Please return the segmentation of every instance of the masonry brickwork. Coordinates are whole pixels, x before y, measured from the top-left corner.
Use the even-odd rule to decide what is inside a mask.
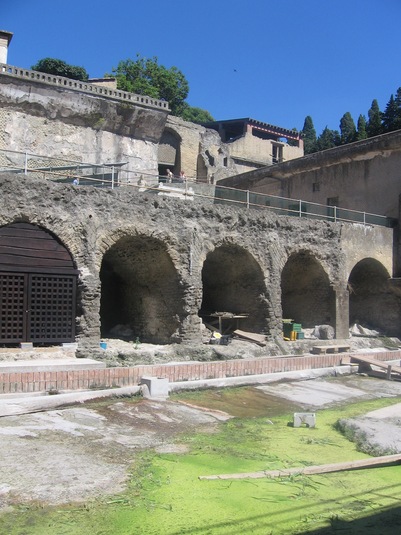
[[[218,362],[193,362],[162,365],[147,365],[141,366],[68,371],[0,373],[0,394],[46,392],[72,390],[85,390],[105,388],[114,388],[138,385],[144,376],[167,378],[170,383],[179,382],[185,387],[185,382],[215,379],[225,379],[235,377],[248,377],[250,385],[254,380],[254,376],[275,373],[319,369],[340,366],[346,354],[337,354],[273,357],[263,357],[255,359],[233,360]],[[375,359],[383,362],[401,358],[401,351],[386,351],[373,354]],[[373,357],[371,352],[365,356]],[[357,356],[364,356],[360,352]]]

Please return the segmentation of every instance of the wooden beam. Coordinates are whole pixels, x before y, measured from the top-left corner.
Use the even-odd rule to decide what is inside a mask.
[[[384,361],[380,361],[370,357],[356,355],[352,354],[351,357],[351,362],[353,361],[359,363],[369,364],[369,365],[378,367],[382,369],[386,370],[387,374],[389,371],[389,367],[391,367],[390,373],[392,372],[396,373],[401,374],[401,367],[399,366],[390,364]]]
[[[241,338],[252,341],[262,346],[266,346],[266,337],[267,336],[256,333],[248,332],[237,329],[232,333],[235,335]]]
[[[401,462],[401,454],[395,454],[384,456],[376,457],[353,461],[349,461],[332,464],[319,465],[285,469],[262,471],[247,473],[227,474],[204,476],[199,476],[199,480],[214,480],[219,479],[223,480],[232,479],[249,479],[286,477],[293,475],[309,475],[357,469],[388,465]]]

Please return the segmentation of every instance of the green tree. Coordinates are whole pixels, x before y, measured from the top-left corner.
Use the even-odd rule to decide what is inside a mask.
[[[311,116],[306,116],[303,127],[301,131],[301,134],[303,138],[304,144],[304,154],[310,154],[317,151],[317,140],[316,133]]]
[[[401,129],[401,88],[400,86],[397,90],[395,97],[395,101],[397,109],[396,129]]]
[[[356,135],[356,127],[353,119],[350,112],[346,112],[343,116],[340,121],[341,144],[347,144],[355,141]]]
[[[180,115],[184,107],[184,102],[188,94],[189,86],[187,81],[183,73],[175,67],[167,68],[158,64],[158,60],[155,56],[151,59],[143,58],[138,54],[135,61],[131,59],[120,61],[117,67],[112,70],[112,74],[117,80],[117,87],[122,90],[159,99],[168,101],[173,115]]]
[[[332,148],[338,146],[341,142],[340,133],[336,130],[331,130],[326,126],[319,137],[318,137],[316,145],[317,145],[317,150],[320,151]]]
[[[368,137],[376,136],[382,133],[382,114],[379,108],[378,102],[375,98],[372,102],[371,107],[368,112],[368,120],[366,129],[367,131]]]
[[[366,125],[366,120],[365,116],[361,114],[358,119],[357,126],[356,140],[358,141],[363,140],[367,138]]]
[[[393,94],[392,94],[387,104],[382,116],[382,122],[383,132],[389,132],[397,130],[398,108]]]
[[[197,107],[193,107],[187,104],[188,103],[183,103],[180,115],[184,120],[199,124],[210,122],[214,121],[214,119],[210,113],[206,110]]]
[[[58,59],[52,58],[43,58],[30,68],[33,70],[64,77],[77,80],[86,81],[89,77],[87,71],[82,67],[70,65],[63,61]]]

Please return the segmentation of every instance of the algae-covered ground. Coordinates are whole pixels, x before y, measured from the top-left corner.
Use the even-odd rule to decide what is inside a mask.
[[[122,493],[68,506],[47,507],[39,503],[20,504],[0,515],[0,533],[10,535],[168,535],[189,534],[194,535],[297,534],[304,533],[369,534],[392,535],[399,532],[401,524],[401,465],[309,476],[298,475],[281,479],[199,480],[202,475],[246,472],[340,462],[368,457],[336,429],[336,422],[340,419],[356,416],[398,402],[400,398],[387,398],[351,403],[318,411],[316,428],[292,427],[292,418],[296,405],[270,398],[251,388],[223,390],[175,394],[173,399],[228,412],[235,417],[212,427],[176,436],[174,448],[147,450],[135,453],[127,489]]]

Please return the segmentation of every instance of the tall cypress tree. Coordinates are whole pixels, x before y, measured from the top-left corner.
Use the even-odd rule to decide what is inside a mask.
[[[366,129],[367,131],[368,137],[376,136],[382,133],[382,114],[379,108],[378,102],[375,98],[372,102],[371,107],[368,112],[368,120]]]
[[[383,132],[389,132],[397,130],[398,107],[394,98],[394,95],[392,94],[388,103],[382,116],[382,120]]]
[[[355,141],[356,135],[356,127],[353,119],[350,112],[346,112],[343,116],[340,121],[341,144],[347,144]]]
[[[365,116],[361,114],[358,119],[357,125],[357,129],[356,140],[358,141],[363,140],[367,138],[366,125],[366,121]]]
[[[331,130],[326,126],[317,140],[317,150],[320,151],[332,148],[340,145],[340,133],[336,130]]]
[[[395,97],[395,102],[397,110],[396,113],[396,129],[401,129],[401,88],[400,86],[397,90]]]
[[[317,148],[316,144],[317,140],[316,133],[311,116],[307,116],[305,119],[303,128],[301,132],[303,137],[304,143],[304,154],[308,154],[316,152]]]

